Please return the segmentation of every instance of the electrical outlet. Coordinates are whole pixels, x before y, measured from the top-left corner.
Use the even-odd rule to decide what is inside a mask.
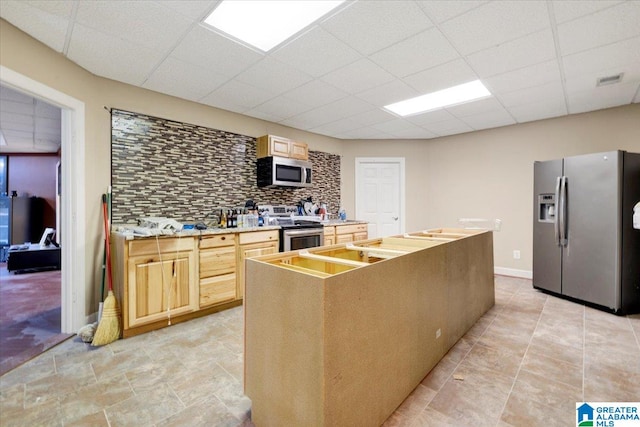
[[[516,259],[520,259],[521,257],[520,251],[518,250],[514,250],[513,253],[513,258]]]

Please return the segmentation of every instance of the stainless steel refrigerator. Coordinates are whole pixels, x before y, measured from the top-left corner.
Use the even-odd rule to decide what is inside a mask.
[[[640,230],[633,228],[633,208],[640,200],[640,154],[618,151],[611,151],[534,163],[533,283],[534,288],[594,304],[615,312],[633,313],[640,312]]]

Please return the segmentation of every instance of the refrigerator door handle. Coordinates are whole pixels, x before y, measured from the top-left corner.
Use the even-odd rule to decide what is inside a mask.
[[[554,224],[555,242],[557,246],[561,246],[560,239],[560,227],[559,218],[561,214],[561,202],[560,197],[561,177],[557,177],[555,189],[555,193],[556,209],[554,220]]]
[[[560,222],[560,242],[561,246],[567,246],[568,241],[567,234],[567,177],[563,176],[561,179],[560,188],[560,192],[561,200],[560,204],[561,208],[561,212],[559,220]]]

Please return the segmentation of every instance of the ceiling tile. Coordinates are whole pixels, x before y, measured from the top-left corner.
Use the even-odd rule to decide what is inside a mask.
[[[260,88],[256,88],[236,80],[232,80],[218,88],[208,95],[201,99],[202,102],[208,105],[236,112],[243,112],[251,109],[276,96],[272,91],[267,91]]]
[[[396,117],[387,112],[378,108],[376,108],[366,111],[350,116],[346,119],[355,123],[359,126],[369,126],[379,122],[387,121]]]
[[[558,39],[561,52],[563,56],[612,43],[640,35],[640,1],[628,1],[593,14],[558,25]]]
[[[483,5],[440,25],[442,31],[461,54],[465,55],[501,44],[506,42],[549,27],[550,23],[545,1],[494,1]]]
[[[395,79],[395,77],[374,63],[367,59],[361,59],[346,66],[332,72],[322,77],[321,80],[331,84],[336,87],[350,94],[355,94],[389,82]]]
[[[548,99],[537,102],[523,104],[507,108],[511,115],[516,119],[518,123],[522,123],[536,120],[540,120],[559,116],[567,114],[567,110],[564,99],[565,98],[556,96],[555,99]]]
[[[621,72],[626,70],[629,65],[640,62],[640,37],[636,37],[630,39],[567,56],[562,58],[565,76],[572,76],[590,73],[598,73],[603,70],[619,68]]]
[[[401,80],[397,79],[371,89],[358,93],[357,97],[369,103],[378,107],[382,107],[386,105],[406,99],[414,97],[421,94]]]
[[[402,118],[394,118],[390,115],[391,119],[374,125],[372,127],[380,130],[394,136],[399,132],[410,130],[416,131],[422,130],[421,128],[409,122]]]
[[[35,112],[36,116],[41,117],[51,118],[60,121],[61,115],[61,109],[57,107],[47,103],[43,101],[38,100],[36,101]]]
[[[24,116],[29,116],[34,115],[34,102],[33,98],[30,98],[31,102],[17,101],[12,100],[4,97],[4,92],[0,99],[0,118],[1,118],[8,114],[12,114]]]
[[[417,127],[412,128],[408,128],[393,132],[394,137],[402,139],[429,139],[437,137],[438,135],[425,129]]]
[[[263,54],[248,48],[201,25],[197,25],[192,28],[171,53],[171,56],[186,62],[213,70],[217,73],[231,77],[240,73],[264,58]]]
[[[72,37],[69,45],[68,58],[75,62],[83,64],[84,68],[97,75],[134,85],[141,85],[162,57],[164,53],[143,47],[122,39],[113,37],[75,23]],[[100,52],[100,55],[95,55],[95,52]]]
[[[478,130],[504,126],[514,124],[516,123],[512,116],[505,110],[501,108],[501,110],[488,111],[483,113],[467,116],[461,119],[463,121],[475,130]]]
[[[392,139],[392,136],[384,133],[384,132],[370,128],[369,126],[364,128],[357,129],[339,134],[336,136],[345,140],[356,139],[364,140],[373,139]]]
[[[305,129],[313,128],[370,110],[372,106],[367,103],[354,97],[347,97],[315,109],[295,116],[281,122],[296,127],[298,123]]]
[[[503,108],[499,101],[491,95],[490,97],[449,107],[445,107],[447,111],[456,117],[461,118],[466,116],[478,114],[486,112],[503,110]]]
[[[297,100],[302,103],[311,107],[318,107],[338,100],[346,97],[349,95],[331,85],[319,80],[312,80],[285,93],[286,97]]]
[[[323,22],[321,26],[362,54],[369,55],[420,32],[433,26],[429,19],[413,1],[395,1],[391,2],[377,1],[360,1],[353,4],[327,21]]]
[[[597,87],[589,90],[567,93],[568,106],[569,113],[572,114],[614,107],[631,103],[637,90],[638,86],[637,82],[626,83]]]
[[[179,38],[184,35],[193,22],[189,19],[177,14],[155,2],[126,2],[126,9],[123,9],[123,3],[115,1],[79,1],[77,11],[76,22],[84,26],[146,47],[160,51],[163,55],[169,53]]]
[[[360,54],[317,25],[316,27],[278,49],[270,55],[284,63],[299,69],[312,76],[319,77],[361,58]]]
[[[278,94],[285,92],[302,85],[312,80],[311,76],[290,66],[269,57],[266,57],[237,76],[236,80],[264,90],[269,90]]]
[[[279,96],[269,100],[259,105],[246,113],[251,115],[255,112],[259,112],[263,114],[268,114],[279,121],[302,113],[311,109],[311,107],[294,99],[284,96]]]
[[[558,80],[538,86],[520,89],[495,96],[501,101],[502,105],[507,108],[530,103],[544,102],[546,99],[550,102],[557,100],[564,100],[562,83]]]
[[[10,101],[21,104],[27,104],[32,105],[34,101],[34,98],[30,96],[4,85],[0,84],[0,100],[5,101]]]
[[[348,119],[342,119],[333,122],[309,129],[310,132],[317,133],[325,135],[340,134],[360,128],[361,126]]]
[[[556,0],[549,3],[550,4],[557,23],[562,23],[605,9],[620,3],[621,1],[602,0],[578,1],[560,1]]]
[[[467,59],[470,65],[481,78],[488,77],[543,62],[556,58],[555,46],[552,33],[550,29],[546,29],[499,45],[494,47],[477,52],[468,56]]]
[[[468,0],[462,1],[440,0],[427,0],[425,1],[417,1],[417,2],[434,22],[441,23],[462,14],[483,4],[487,3],[487,1],[482,1]]]
[[[578,92],[588,90],[592,90],[596,87],[598,78],[616,75],[619,73],[623,72],[622,80],[620,83],[624,84],[629,83],[640,83],[640,61],[634,64],[628,64],[625,66],[606,69],[601,69],[596,72],[590,72],[568,76],[565,80],[565,86],[568,92]]]
[[[72,8],[72,4],[68,2],[56,1],[44,2],[8,1],[2,0],[0,10],[0,17],[4,19],[41,42],[58,52],[63,51]]]
[[[449,61],[458,58],[459,55],[443,35],[436,28],[425,31],[410,38],[389,47],[370,56],[370,59],[393,74],[400,77],[404,77]]]
[[[431,124],[439,122],[452,120],[457,119],[444,108],[428,112],[407,117],[406,120],[407,120],[417,125],[422,127],[426,127]]]
[[[453,118],[448,120],[436,122],[424,125],[423,127],[437,135],[443,136],[469,132],[474,130],[470,126],[461,120],[456,118]]]
[[[417,90],[419,94],[425,94],[472,81],[478,79],[477,75],[467,64],[465,60],[461,59],[457,59],[441,65],[439,65],[404,78],[404,81]]]
[[[208,69],[199,67],[173,58],[166,58],[154,71],[143,85],[146,88],[178,97],[195,101],[200,99],[227,81],[227,77],[215,73]],[[175,76],[188,76],[188,78],[176,79]]]
[[[159,0],[155,1],[162,6],[170,9],[172,12],[177,13],[190,19],[191,20],[196,21],[204,19],[214,8],[221,1],[213,0]]]
[[[492,94],[497,94],[509,92],[529,87],[538,86],[553,81],[560,81],[560,72],[557,60],[553,60],[537,64],[483,79],[482,81]]]

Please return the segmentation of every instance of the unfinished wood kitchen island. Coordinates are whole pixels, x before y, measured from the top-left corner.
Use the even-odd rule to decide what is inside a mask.
[[[491,231],[456,229],[437,229],[391,237],[260,257],[247,261],[245,299],[245,393],[252,401],[252,420],[257,427],[292,425],[317,426],[373,426],[382,424],[447,352],[494,303],[493,254]]]

